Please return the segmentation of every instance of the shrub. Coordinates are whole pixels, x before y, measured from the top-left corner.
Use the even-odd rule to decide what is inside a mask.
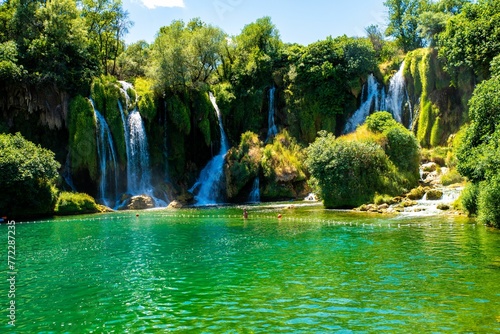
[[[57,176],[57,171],[60,166],[54,157],[54,153],[49,150],[42,148],[27,140],[19,133],[14,135],[0,134],[0,212],[10,217],[26,217],[52,214],[56,200],[56,191],[53,185]]]
[[[82,193],[63,192],[59,194],[59,195],[55,209],[55,213],[59,215],[69,215],[91,213],[95,213],[100,211],[99,206],[92,197],[86,194]]]
[[[496,175],[489,180],[480,183],[480,188],[478,196],[478,222],[499,228],[500,228],[500,205],[499,207],[500,199],[500,175]]]
[[[304,163],[305,159],[304,150],[288,132],[284,130],[273,138],[272,143],[266,145],[263,151],[260,163],[265,179],[265,189],[261,196],[270,199],[294,198],[296,195],[296,188],[305,187],[301,184],[306,182],[306,167]]]
[[[227,186],[226,191],[228,198],[231,199],[237,196],[244,186],[249,183],[253,179],[259,175],[260,162],[262,158],[261,142],[255,133],[248,131],[241,135],[241,140],[239,146],[231,148],[226,155],[225,173]]]
[[[460,196],[460,201],[461,205],[469,215],[473,215],[477,214],[478,209],[477,202],[479,191],[479,185],[475,183],[469,182],[466,186],[462,192]]]
[[[463,178],[458,172],[456,169],[450,169],[448,172],[441,177],[441,181],[444,186],[448,186],[449,185],[463,182],[464,179]]]
[[[388,111],[380,111],[380,112],[376,112],[371,115],[367,118],[365,123],[369,131],[376,133],[380,133],[386,130],[399,124]]]
[[[389,194],[396,194],[401,191],[396,169],[379,145],[372,143],[336,139],[332,134],[321,132],[319,137],[307,149],[307,158],[306,163],[313,177],[318,180],[320,194],[324,201],[324,205],[329,208],[337,208],[356,207],[371,201],[377,191]]]

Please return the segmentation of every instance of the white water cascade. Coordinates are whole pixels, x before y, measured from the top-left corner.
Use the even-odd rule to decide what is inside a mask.
[[[220,198],[221,190],[221,183],[223,179],[223,167],[225,156],[229,148],[228,140],[223,127],[221,113],[214,96],[210,91],[209,96],[213,106],[217,114],[219,124],[220,136],[220,149],[218,154],[212,158],[202,170],[196,183],[188,190],[192,193],[196,193],[195,198],[197,205],[206,205],[217,204]]]
[[[366,83],[363,87],[362,99],[362,103],[358,110],[357,109],[347,122],[344,128],[344,133],[348,133],[352,132],[356,130],[357,126],[363,124],[365,120],[369,115],[373,108],[378,109],[376,107],[383,108],[385,99],[380,98],[386,95],[382,86],[378,83],[374,75],[370,74]]]
[[[390,79],[387,94],[383,86],[378,83],[374,75],[370,74],[367,81],[363,87],[362,100],[361,106],[354,113],[347,122],[344,128],[344,133],[349,133],[355,131],[357,126],[363,124],[371,112],[383,110],[390,112],[396,121],[400,123],[404,122],[403,116],[406,105],[409,110],[409,128],[413,121],[413,116],[408,94],[404,78],[404,61],[396,74]]]
[[[127,161],[127,193],[133,196],[138,195],[147,195],[153,198],[157,207],[162,207],[168,204],[164,201],[154,196],[154,189],[152,185],[149,151],[149,147],[146,133],[142,119],[137,107],[133,107],[133,110],[126,117],[124,108],[119,100],[118,104],[123,125],[126,149]],[[122,88],[121,90],[126,99],[126,107],[133,106],[136,102],[131,103],[130,98],[127,92],[129,88],[133,88],[131,84],[121,81]]]
[[[258,176],[254,179],[254,181],[252,187],[252,189],[249,195],[248,202],[251,203],[259,203],[260,201],[260,180]]]
[[[118,192],[117,188],[118,186],[118,171],[117,158],[111,133],[108,125],[104,117],[96,109],[92,100],[91,101],[94,111],[94,115],[97,129],[96,134],[96,138],[97,150],[99,161],[100,176],[98,200],[107,206],[112,207],[114,206]]]
[[[149,160],[149,149],[145,131],[141,116],[137,109],[134,109],[129,115],[127,120],[128,130],[127,153],[128,151],[127,162],[127,191],[132,194],[152,194],[151,175]]]
[[[275,120],[275,92],[276,88],[274,86],[269,89],[269,105],[268,110],[269,108],[268,115],[268,131],[266,141],[275,136],[278,132],[277,125],[276,127]]]
[[[387,111],[393,114],[394,119],[400,123],[404,122],[403,121],[403,114],[405,102],[409,101],[408,93],[407,92],[404,77],[404,61],[400,67],[397,73],[390,79],[387,97],[386,100]],[[410,116],[410,126],[412,123],[412,114]],[[408,102],[410,109],[410,114],[411,114],[411,107]]]

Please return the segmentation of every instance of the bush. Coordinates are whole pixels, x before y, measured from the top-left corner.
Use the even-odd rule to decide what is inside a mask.
[[[4,215],[11,217],[28,217],[52,214],[53,212],[56,200],[56,191],[53,185],[57,176],[57,171],[60,166],[54,157],[54,153],[49,150],[42,148],[27,140],[19,133],[12,135],[0,134],[0,212]]]
[[[447,186],[453,184],[460,183],[464,181],[463,177],[460,175],[456,169],[451,169],[445,174],[441,177],[441,181],[444,186]]]
[[[226,192],[229,199],[235,198],[239,194],[243,187],[249,183],[253,179],[259,175],[260,162],[262,158],[262,154],[261,143],[256,133],[248,131],[241,135],[241,140],[239,146],[231,148],[226,155],[225,174],[227,187]]]
[[[295,183],[305,183],[306,179],[306,167],[304,163],[305,159],[304,151],[301,146],[297,144],[296,140],[285,130],[273,138],[272,143],[265,146],[260,163],[265,179],[266,189],[270,189],[270,192],[264,191],[262,197],[269,199],[277,199],[275,194],[278,194],[278,198],[292,198],[296,196],[289,195],[294,193]],[[284,193],[289,194],[285,197]]]
[[[348,208],[357,207],[372,200],[376,192],[380,192],[397,195],[402,191],[396,169],[381,147],[375,143],[352,141],[337,139],[331,134],[320,132],[320,136],[307,149],[307,158],[306,163],[312,175],[319,182],[320,194],[324,201],[324,205],[329,208]]]
[[[55,213],[59,215],[72,215],[77,214],[96,213],[100,211],[99,206],[92,197],[86,194],[82,193],[63,192],[59,194],[59,195],[55,209]]]
[[[481,182],[480,187],[477,203],[478,201],[478,222],[499,228],[500,228],[500,175],[496,175],[496,176],[487,181]]]
[[[466,185],[460,196],[460,203],[463,208],[469,215],[469,216],[477,214],[478,209],[477,202],[479,191],[479,185],[471,182]]]
[[[376,112],[371,115],[367,118],[365,123],[369,131],[376,133],[381,133],[390,128],[398,125],[399,124],[388,111],[381,111],[380,112]]]

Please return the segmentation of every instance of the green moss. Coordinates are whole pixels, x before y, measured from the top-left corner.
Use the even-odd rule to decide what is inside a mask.
[[[169,116],[171,120],[176,127],[182,134],[187,135],[191,133],[190,112],[189,107],[184,103],[178,95],[175,95],[167,98],[167,107]]]
[[[94,79],[91,88],[91,96],[94,102],[96,109],[105,117],[113,137],[117,152],[118,157],[120,164],[125,165],[126,163],[126,150],[125,137],[122,118],[118,104],[121,96],[119,84],[115,78],[110,76],[104,76]],[[125,116],[128,116],[127,108],[124,107]]]
[[[92,213],[96,213],[100,211],[99,206],[92,197],[86,194],[82,193],[63,192],[59,194],[59,195],[55,209],[55,214],[60,215],[71,215]]]
[[[434,147],[439,145],[441,143],[441,139],[443,131],[442,132],[441,118],[437,117],[434,122],[434,125],[432,126],[430,138],[430,145]]]
[[[68,117],[69,139],[69,147],[71,159],[71,165],[74,175],[86,169],[94,182],[98,179],[96,135],[96,122],[92,105],[89,100],[81,96],[76,96],[70,103]]]

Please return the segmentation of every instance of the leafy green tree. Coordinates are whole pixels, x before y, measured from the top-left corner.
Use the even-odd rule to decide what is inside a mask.
[[[215,72],[220,61],[220,55],[225,41],[225,34],[218,28],[203,23],[198,19],[193,19],[187,25],[182,21],[175,21],[169,26],[162,27],[152,47],[151,54],[151,59],[152,65],[149,71],[150,77],[154,79],[158,92],[164,92],[168,90],[181,91],[187,88],[194,88],[200,85],[207,84],[213,73]]]
[[[337,139],[332,135],[323,131],[319,133],[319,137],[307,148],[307,156],[306,163],[311,174],[318,183],[321,197],[326,208],[352,208],[371,201],[376,193],[385,190],[383,178],[390,172],[390,162],[384,151],[379,145],[372,142],[365,142]]]
[[[334,39],[330,37],[324,40],[313,43],[304,48],[293,48],[288,50],[290,63],[288,73],[286,77],[287,81],[288,104],[297,118],[298,135],[305,142],[313,141],[317,131],[324,130],[335,132],[337,127],[337,119],[343,121],[348,113],[356,109],[356,97],[353,92],[361,93],[362,82],[370,72],[374,72],[376,67],[375,54],[372,44],[368,39],[350,38],[344,36]]]
[[[150,59],[150,46],[145,40],[141,40],[126,47],[125,51],[118,56],[117,61],[117,73],[120,79],[127,81],[131,81],[136,78],[146,76],[148,63]]]
[[[447,60],[447,69],[454,77],[463,71],[464,68],[473,69],[479,80],[489,79],[490,75],[490,64],[493,58],[500,53],[500,31],[498,28],[500,25],[500,2],[492,0],[481,0],[474,3],[464,5],[460,13],[452,17],[447,23],[445,31],[439,36],[439,54]]]
[[[407,52],[424,46],[424,42],[418,32],[418,18],[426,5],[426,1],[418,0],[385,0],[384,5],[388,8],[389,18],[389,22],[385,35],[394,37],[401,49],[405,52]]]
[[[123,52],[124,46],[122,40],[123,36],[127,33],[129,28],[134,24],[129,18],[129,13],[122,8],[122,0],[82,0],[82,15],[86,21],[90,38],[97,53],[102,74],[115,74],[116,70],[117,59],[121,52]]]
[[[500,193],[500,97],[498,93],[500,86],[500,77],[495,71],[493,77],[477,85],[469,104],[470,110],[471,123],[467,128],[465,134],[462,138],[462,142],[457,151],[457,168],[460,173],[468,178],[475,186],[474,196],[465,196],[462,200],[466,208],[472,213],[477,209],[479,221],[486,224],[500,227],[500,213],[498,207]]]
[[[56,203],[56,194],[54,183],[57,177],[57,171],[60,166],[54,157],[54,153],[35,144],[26,140],[20,133],[14,135],[0,134],[0,190],[0,212],[10,217],[25,217],[52,214]]]

